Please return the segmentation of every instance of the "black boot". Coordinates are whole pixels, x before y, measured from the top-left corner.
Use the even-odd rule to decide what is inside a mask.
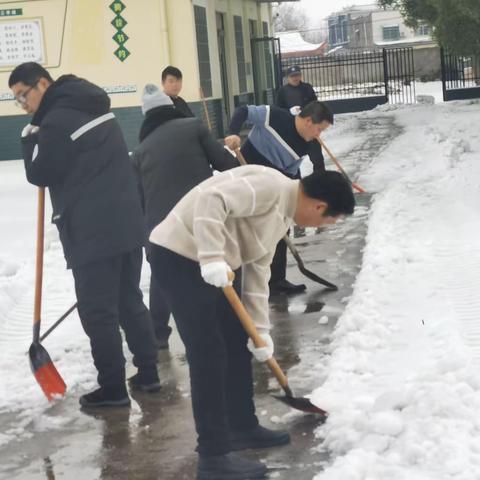
[[[130,406],[130,399],[127,392],[126,387],[123,385],[115,388],[99,388],[90,393],[82,395],[79,400],[80,405],[84,408],[111,407],[126,407]]]
[[[285,279],[284,279],[273,282],[270,282],[269,286],[271,295],[284,294],[297,294],[303,292],[306,288],[306,284],[294,284]]]
[[[231,431],[231,442],[232,450],[237,451],[252,448],[250,449],[266,448],[283,445],[290,443],[290,436],[288,432],[284,430],[271,430],[259,425],[254,428],[254,429],[246,431]]]
[[[158,375],[157,368],[153,367],[148,369],[139,369],[138,373],[128,379],[129,384],[131,389],[140,391],[150,393],[158,392],[161,388],[160,380]]]
[[[211,456],[206,456],[200,455],[199,458],[197,472],[197,480],[249,480],[264,479],[267,472],[267,468],[263,463],[246,459],[234,453],[223,454],[225,455]]]

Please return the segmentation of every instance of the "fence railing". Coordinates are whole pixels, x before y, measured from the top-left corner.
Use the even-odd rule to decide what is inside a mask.
[[[383,100],[378,99],[379,103],[415,103],[415,80],[413,56],[413,50],[409,48],[398,48],[366,51],[355,51],[329,56],[295,57],[283,58],[282,63],[283,72],[289,66],[294,64],[299,65],[302,71],[304,81],[312,84],[320,100],[325,101],[354,100],[369,97],[383,97]]]
[[[474,98],[480,98],[480,55],[461,56],[455,55],[442,48],[441,54],[442,68],[442,76],[444,101]]]

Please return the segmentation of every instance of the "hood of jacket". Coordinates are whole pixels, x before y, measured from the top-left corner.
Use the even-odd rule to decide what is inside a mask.
[[[139,141],[141,142],[151,133],[157,128],[167,122],[175,119],[184,118],[188,118],[185,114],[173,106],[159,106],[148,111],[145,119],[142,124],[139,135]]]
[[[53,108],[67,108],[99,116],[109,112],[110,108],[110,99],[105,91],[101,88],[85,80],[74,75],[62,75],[46,90],[39,107],[32,119],[32,125],[39,125],[47,113]]]

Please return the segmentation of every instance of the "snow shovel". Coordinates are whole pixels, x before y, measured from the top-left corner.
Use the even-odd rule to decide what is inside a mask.
[[[288,383],[288,379],[274,357],[266,361],[267,365],[279,383],[285,393],[285,396],[273,396],[292,408],[299,410],[306,413],[315,413],[321,415],[326,419],[328,415],[326,411],[312,404],[308,398],[302,397],[294,397],[293,393]],[[245,330],[257,349],[266,346],[264,341],[260,336],[252,319],[232,286],[228,286],[223,288],[224,293],[233,309],[237,315]],[[233,275],[229,278],[233,281]]]
[[[334,284],[320,277],[305,267],[304,263],[299,254],[298,251],[290,239],[288,235],[284,235],[283,239],[296,261],[300,272],[308,278],[326,287],[330,290],[338,290],[338,287]],[[241,165],[247,165],[246,159],[241,152],[242,151],[238,148],[235,149],[235,154]]]
[[[361,193],[366,193],[366,191],[359,185],[354,182],[353,183],[339,162],[326,145],[324,141],[319,137],[317,139],[320,144],[327,153],[333,162],[340,172],[344,177],[350,184],[354,189]]]
[[[38,193],[37,243],[36,248],[35,296],[34,305],[33,332],[33,341],[29,349],[30,364],[32,372],[47,398],[50,402],[58,396],[63,396],[66,390],[66,385],[62,378],[55,367],[47,351],[40,343],[41,307],[42,291],[43,269],[44,235],[45,195],[45,189],[40,187]]]

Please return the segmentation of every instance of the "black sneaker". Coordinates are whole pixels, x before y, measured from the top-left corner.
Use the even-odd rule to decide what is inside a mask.
[[[82,395],[79,400],[80,405],[84,408],[111,407],[128,407],[131,403],[126,388],[125,386],[114,389],[108,389],[100,388],[90,393]]]
[[[265,478],[267,471],[266,465],[260,462],[246,459],[234,453],[227,453],[229,454],[214,456],[206,456],[200,455],[197,470],[197,480],[255,480]]]
[[[284,294],[297,294],[302,292],[306,290],[306,284],[294,284],[285,279],[274,282],[270,282],[269,286],[271,295]]]
[[[244,431],[231,431],[231,446],[234,451],[249,449],[253,449],[266,448],[283,445],[290,443],[290,436],[288,432],[284,430],[271,430],[259,425],[252,430]]]
[[[145,370],[139,370],[138,373],[128,379],[129,384],[131,389],[134,390],[150,393],[158,392],[161,388],[160,380],[158,375],[157,368]]]

